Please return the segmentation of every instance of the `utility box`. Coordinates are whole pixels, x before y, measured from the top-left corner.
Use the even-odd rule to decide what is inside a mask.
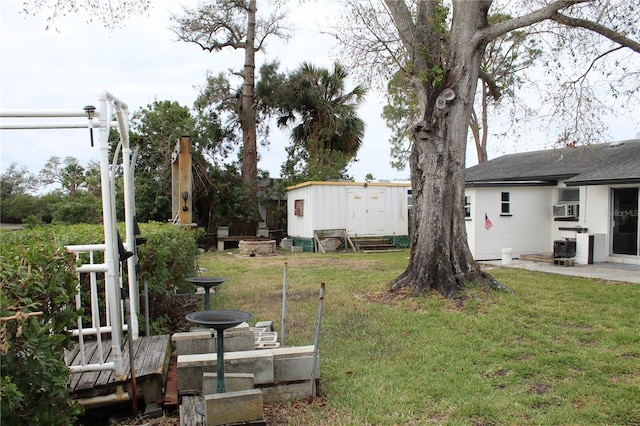
[[[555,240],[553,250],[553,258],[570,258],[575,257],[576,253],[576,240],[568,238],[564,240]]]

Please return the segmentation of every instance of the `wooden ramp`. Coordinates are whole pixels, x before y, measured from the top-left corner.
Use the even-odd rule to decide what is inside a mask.
[[[171,353],[170,335],[160,335],[158,336],[142,336],[133,342],[134,360],[134,369],[138,398],[144,398],[145,403],[163,402],[163,391]],[[129,344],[125,339],[122,350],[124,375],[117,377],[112,370],[77,373],[70,374],[70,386],[73,398],[81,401],[85,399],[110,395],[123,390],[131,392],[131,384]],[[86,361],[91,364],[97,356],[97,344],[93,341],[85,342]],[[78,345],[77,343],[67,355],[65,361],[68,366],[81,364]],[[111,341],[103,338],[102,345],[108,362],[112,360],[111,353]]]

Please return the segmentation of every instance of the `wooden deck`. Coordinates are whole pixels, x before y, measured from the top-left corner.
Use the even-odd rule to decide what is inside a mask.
[[[134,359],[134,368],[138,398],[143,397],[146,404],[158,402],[162,403],[163,393],[171,352],[170,335],[160,335],[158,336],[141,336],[133,343]],[[70,385],[74,399],[79,400],[116,393],[119,387],[130,393],[131,383],[129,347],[126,339],[123,343],[122,353],[124,374],[117,378],[113,371],[103,371],[76,373],[70,374]],[[85,342],[86,363],[95,363],[98,356],[97,345],[94,341]],[[78,344],[69,352],[65,360],[67,365],[81,365]],[[112,360],[111,353],[111,341],[105,338],[102,342],[102,347],[108,362]]]

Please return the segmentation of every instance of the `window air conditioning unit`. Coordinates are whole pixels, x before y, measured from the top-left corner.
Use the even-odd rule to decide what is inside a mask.
[[[553,205],[553,218],[573,218],[577,217],[578,204],[567,204],[565,205]]]

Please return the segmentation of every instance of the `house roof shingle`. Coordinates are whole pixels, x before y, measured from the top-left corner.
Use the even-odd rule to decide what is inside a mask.
[[[568,186],[577,185],[590,185],[624,183],[640,183],[640,138],[617,142],[586,145],[573,148],[563,148],[505,155],[482,164],[471,167],[466,170],[466,186],[478,186],[493,183],[519,182],[524,184],[536,182],[542,184],[546,183],[551,184],[563,178]]]

